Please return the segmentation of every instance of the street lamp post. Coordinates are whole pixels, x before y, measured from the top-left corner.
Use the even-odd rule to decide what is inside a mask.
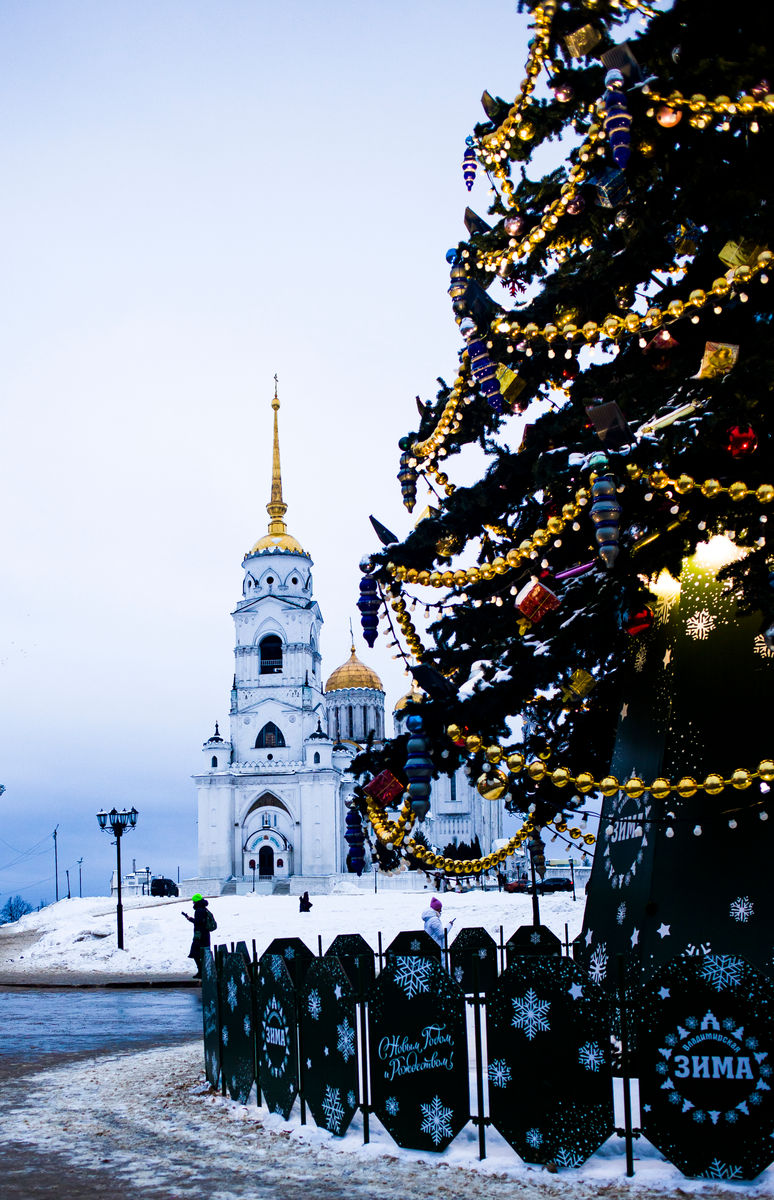
[[[117,944],[119,949],[124,949],[123,926],[123,916],[121,882],[121,837],[127,829],[133,829],[136,825],[138,813],[133,806],[131,810],[116,811],[115,807],[108,813],[102,810],[97,814],[97,819],[101,829],[106,831],[110,830],[116,839],[117,859]]]

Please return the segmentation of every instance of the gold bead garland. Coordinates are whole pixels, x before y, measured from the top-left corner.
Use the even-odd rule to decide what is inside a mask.
[[[462,356],[461,365],[455,381],[438,422],[432,432],[422,441],[415,442],[412,447],[412,453],[416,459],[423,459],[433,455],[444,442],[457,414],[458,407],[462,401],[464,388],[469,379],[469,356],[466,349]]]
[[[711,795],[719,794],[727,787],[743,790],[749,787],[756,778],[769,785],[774,781],[774,759],[762,759],[755,771],[737,768],[728,779],[715,772],[710,772],[701,783],[688,775],[675,782],[659,777],[649,784],[637,776],[621,783],[614,775],[607,775],[598,781],[591,772],[580,772],[574,775],[565,767],[549,768],[542,757],[528,761],[521,752],[509,753],[501,747],[496,747],[500,752],[499,762],[503,761],[513,776],[525,771],[534,782],[545,781],[560,789],[571,784],[581,794],[599,790],[607,798],[622,790],[629,798],[636,799],[648,792],[656,799],[663,799],[673,793],[685,798],[692,796],[699,790]],[[481,749],[482,743],[479,735],[471,734],[465,738],[465,748],[473,754]],[[452,724],[445,731],[453,741],[458,742],[462,735],[459,726]],[[495,750],[494,746],[487,749],[487,755]]]
[[[769,93],[759,98],[743,92],[736,100],[723,95],[710,99],[699,93],[686,98],[678,91],[674,91],[665,96],[654,92],[645,84],[643,91],[655,105],[662,105],[675,111],[688,109],[690,113],[689,122],[695,127],[702,129],[708,125],[713,116],[722,116],[726,118],[731,116],[752,117],[759,111],[766,113],[774,113],[774,94]],[[658,117],[656,108],[649,108],[646,113],[647,118]]]
[[[396,617],[397,622],[411,652],[418,661],[425,653],[424,647],[406,607],[406,603],[402,595],[390,598],[390,605]]]
[[[627,469],[630,479],[637,481],[644,479],[649,486],[656,490],[662,491],[672,487],[679,495],[686,495],[696,489],[706,498],[713,499],[725,494],[729,496],[732,502],[737,503],[745,499],[754,499],[763,504],[768,504],[774,501],[774,486],[770,484],[761,484],[754,490],[742,481],[736,481],[724,486],[719,480],[712,478],[699,482],[685,473],[673,478],[660,468],[650,472],[645,472],[635,464],[628,464]]]
[[[509,336],[523,338],[528,342],[543,339],[550,344],[559,337],[568,342],[581,341],[591,344],[601,341],[617,341],[620,335],[641,333],[645,329],[654,330],[690,315],[691,308],[698,311],[711,302],[716,305],[728,299],[734,285],[748,283],[770,266],[774,253],[765,249],[759,255],[755,264],[735,267],[728,274],[715,280],[709,290],[694,289],[686,300],[673,300],[663,309],[653,306],[643,315],[632,310],[622,315],[609,314],[601,322],[589,321],[579,328],[574,322],[549,322],[542,329],[536,323],[529,323],[523,327],[504,318],[494,320],[493,329]]]

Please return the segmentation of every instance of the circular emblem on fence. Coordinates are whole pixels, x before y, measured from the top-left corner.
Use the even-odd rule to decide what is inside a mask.
[[[263,1014],[262,1031],[262,1047],[264,1058],[272,1075],[277,1079],[282,1076],[287,1066],[290,1052],[290,1031],[283,1007],[275,996],[270,996]]]
[[[607,875],[614,888],[621,888],[631,883],[642,862],[648,843],[652,805],[646,797],[633,799],[620,792],[613,801],[607,816],[611,832],[605,833],[603,859]]]
[[[676,959],[655,976],[644,993],[639,1048],[640,1093],[643,1130],[656,1147],[685,1174],[718,1179],[752,1179],[774,1159],[771,1131],[774,1124],[774,985],[741,958],[720,954]]]

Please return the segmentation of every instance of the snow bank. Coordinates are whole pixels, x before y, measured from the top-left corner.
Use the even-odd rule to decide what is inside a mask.
[[[188,900],[130,897],[124,903],[124,951],[116,949],[116,903],[106,898],[66,899],[2,928],[0,935],[0,970],[5,978],[54,972],[61,974],[184,977],[192,974],[188,952],[192,928],[180,914],[193,911]],[[312,896],[312,912],[299,914],[297,897],[248,895],[211,898],[210,907],[219,925],[213,942],[255,941],[259,955],[276,936],[300,936],[312,951],[326,950],[337,934],[360,932],[376,950],[380,931],[385,948],[400,930],[422,929],[421,915],[432,892],[386,893],[350,892],[343,883],[333,895]],[[498,941],[502,925],[506,941],[518,926],[532,923],[531,897],[473,890],[464,894],[448,893],[443,896],[443,923],[455,917],[452,938],[464,927],[483,926]],[[564,940],[566,925],[572,941],[582,924],[583,900],[573,901],[570,893],[555,893],[540,898],[541,921]],[[14,933],[25,933],[25,939],[5,938]]]

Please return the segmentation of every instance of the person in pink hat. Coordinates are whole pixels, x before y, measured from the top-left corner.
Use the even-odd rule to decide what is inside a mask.
[[[430,902],[429,908],[422,913],[422,919],[424,923],[424,929],[443,950],[444,947],[444,927],[441,921],[440,916],[442,909],[442,902],[437,896],[433,896]],[[455,921],[454,917],[449,923],[446,928],[450,930]]]

